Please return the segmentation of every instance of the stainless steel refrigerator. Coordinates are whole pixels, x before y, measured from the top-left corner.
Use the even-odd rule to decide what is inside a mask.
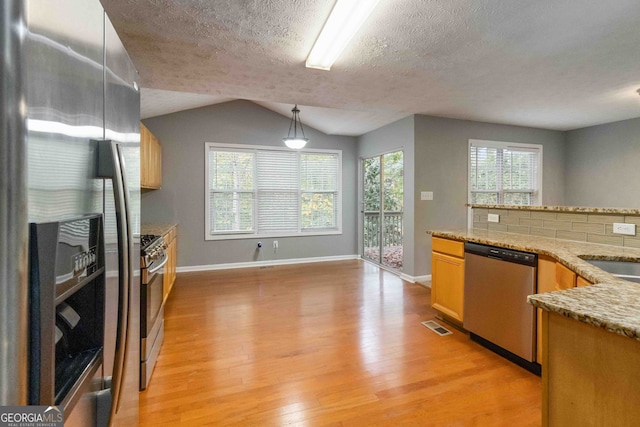
[[[26,405],[29,401],[32,372],[30,334],[34,328],[30,307],[32,295],[29,290],[29,224],[47,224],[93,214],[103,214],[105,275],[104,324],[104,347],[100,365],[91,381],[91,390],[85,390],[65,415],[65,425],[136,425],[138,420],[139,341],[139,295],[140,167],[138,75],[117,34],[98,0],[4,0],[1,5],[0,34],[2,49],[0,106],[0,405]],[[106,392],[111,396],[108,419],[97,420],[98,401]],[[105,157],[111,158],[111,169],[103,164]],[[38,402],[47,406],[55,402]]]

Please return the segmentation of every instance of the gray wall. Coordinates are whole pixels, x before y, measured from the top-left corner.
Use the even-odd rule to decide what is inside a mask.
[[[404,235],[403,248],[403,272],[414,277],[414,187],[415,165],[414,160],[415,156],[414,149],[414,116],[410,116],[361,136],[358,141],[358,158],[360,159],[394,151],[402,150],[404,154],[404,200],[403,231]],[[359,253],[362,254],[362,216],[359,216],[358,225],[358,243]],[[358,200],[362,200],[362,176],[358,176]]]
[[[564,190],[565,136],[564,132],[460,120],[416,115],[415,120],[415,224],[414,271],[416,276],[430,274],[431,270],[431,239],[425,232],[430,229],[458,229],[467,227],[467,197],[468,139],[475,139],[539,144],[543,145],[543,195],[542,204],[557,205],[564,203]],[[420,191],[434,191],[434,201],[420,201]]]
[[[567,132],[566,173],[566,196],[565,200],[567,205],[636,208],[640,207],[640,118],[628,120],[580,129]]]
[[[205,241],[204,158],[204,143],[209,142],[280,146],[290,124],[290,119],[247,101],[234,101],[143,120],[145,124],[162,143],[163,161],[163,187],[159,190],[148,191],[142,194],[143,222],[167,222],[178,223],[178,267],[296,258],[348,255],[357,254],[356,229],[357,142],[355,137],[329,136],[311,128],[305,127],[306,136],[311,139],[309,148],[342,149],[343,199],[343,233],[339,235],[277,238],[280,248],[276,254],[272,248],[272,239],[262,239],[264,247],[260,254],[256,250],[258,239]]]

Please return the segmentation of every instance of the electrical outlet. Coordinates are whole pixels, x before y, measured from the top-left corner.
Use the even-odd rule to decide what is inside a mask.
[[[613,226],[613,233],[616,234],[629,235],[634,236],[636,235],[635,224],[619,223],[614,223]]]
[[[499,215],[497,214],[488,214],[488,219],[487,217],[488,222],[497,223],[499,223]]]
[[[274,240],[273,243],[273,248],[275,252],[279,247],[278,241],[276,240]]]

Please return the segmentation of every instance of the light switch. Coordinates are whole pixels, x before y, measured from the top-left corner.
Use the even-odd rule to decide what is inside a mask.
[[[421,192],[421,200],[433,200],[433,192],[431,191],[425,191]]]

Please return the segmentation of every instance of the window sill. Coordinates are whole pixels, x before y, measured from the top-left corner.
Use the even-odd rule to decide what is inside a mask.
[[[262,234],[230,234],[208,235],[205,236],[205,241],[233,240],[248,239],[261,239],[274,238],[297,237],[324,236],[339,235],[343,234],[341,230],[336,230],[332,231],[326,231],[318,232],[320,231],[297,233],[284,233]]]

